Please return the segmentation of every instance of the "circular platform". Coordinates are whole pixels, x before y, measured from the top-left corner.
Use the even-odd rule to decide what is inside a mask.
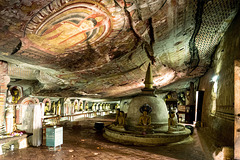
[[[105,138],[113,142],[120,143],[126,145],[132,145],[145,146],[149,146],[164,145],[166,144],[178,142],[183,140],[189,136],[191,132],[189,129],[185,128],[185,130],[181,131],[177,131],[170,133],[164,132],[166,133],[155,133],[143,135],[141,134],[137,134],[130,131],[118,131],[113,129],[109,126],[105,126],[105,131],[103,135]]]

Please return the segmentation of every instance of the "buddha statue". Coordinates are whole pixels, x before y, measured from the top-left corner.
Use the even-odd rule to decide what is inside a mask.
[[[93,103],[92,107],[92,111],[96,111],[96,103]]]
[[[111,124],[111,128],[114,130],[121,131],[125,131],[125,127],[124,129],[125,123],[125,115],[123,111],[120,111],[120,109],[117,109],[116,113],[116,117],[114,122]]]
[[[100,108],[99,108],[101,112],[103,109],[102,104],[103,106],[102,102],[100,105]]]
[[[75,102],[74,107],[74,111],[77,112],[78,110],[78,104],[79,103]]]
[[[49,105],[49,104],[48,100],[45,104],[44,111],[44,115],[45,115],[50,112]]]
[[[20,99],[20,95],[18,94],[20,94],[18,89],[14,87],[12,90],[11,95],[12,93],[12,102],[13,104],[17,104],[18,100]]]
[[[143,114],[139,117],[139,121],[138,126],[142,128],[143,129],[142,132],[143,130],[142,134],[145,135],[147,130],[152,129],[151,124],[151,116],[147,115],[150,113],[151,113],[152,109],[148,104],[144,104],[141,108],[140,106],[140,112]]]
[[[82,111],[83,109],[83,103],[81,102],[79,109],[79,111]]]
[[[56,112],[56,106],[54,101],[52,104],[52,112],[55,116]]]
[[[182,125],[180,125],[179,126],[178,121],[176,114],[176,111],[174,110],[170,110],[169,114],[168,123],[168,132],[171,133],[173,131],[181,131],[185,129],[186,128]]]
[[[60,116],[61,114],[61,106],[60,99],[57,104],[57,110],[56,115]]]
[[[139,125],[144,126],[151,125],[151,116],[148,115],[147,111],[143,111],[143,114],[140,116],[139,121]]]
[[[124,126],[125,124],[125,116],[123,111],[120,111],[119,115],[117,119],[117,126]]]

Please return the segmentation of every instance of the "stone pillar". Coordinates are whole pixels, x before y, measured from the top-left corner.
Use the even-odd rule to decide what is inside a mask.
[[[7,85],[10,81],[10,79],[8,75],[8,64],[6,62],[0,61],[0,126],[1,128],[4,123],[4,114],[6,102],[7,92]]]

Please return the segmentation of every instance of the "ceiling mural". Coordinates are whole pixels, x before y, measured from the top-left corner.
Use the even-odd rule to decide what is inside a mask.
[[[11,85],[19,85],[25,88],[32,86],[28,91],[33,95],[46,96],[71,97],[83,96],[101,98],[112,98],[133,95],[139,93],[144,85],[143,82],[148,63],[153,62],[153,73],[155,86],[158,92],[174,88],[186,88],[190,81],[195,81],[207,71],[211,63],[211,58],[222,37],[231,23],[239,9],[240,1],[236,0],[189,0],[65,0],[20,0],[12,1],[0,1],[0,60],[9,62],[8,69],[11,80]]]
[[[68,51],[73,49],[80,50],[88,45],[96,46],[98,43],[103,42],[107,37],[110,40],[118,34],[120,33],[124,26],[124,22],[125,20],[121,9],[114,7],[114,3],[112,4],[107,1],[102,1],[99,3],[95,1],[81,1],[66,1],[56,0],[51,3],[45,7],[40,10],[29,22],[26,27],[25,31],[26,37],[31,43],[32,41],[34,47],[41,49],[45,51],[54,55],[62,54]]]

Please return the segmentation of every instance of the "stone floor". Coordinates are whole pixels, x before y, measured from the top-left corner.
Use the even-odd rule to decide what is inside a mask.
[[[97,132],[93,129],[95,122],[99,121],[104,122],[105,125],[111,123],[114,119],[114,115],[108,115],[108,116],[92,118],[79,119],[79,122],[66,122],[64,125],[64,141],[61,149],[57,151],[48,151],[48,148],[46,146],[36,147],[30,147],[25,149],[17,150],[9,152],[4,155],[0,156],[0,159],[7,160],[9,159],[14,160],[20,160],[35,159],[39,160],[44,159],[44,160],[48,159],[50,160],[54,159],[59,160],[101,160],[138,160],[145,159],[149,160],[153,159],[160,160],[207,160],[203,152],[197,131],[195,130],[193,135],[184,143],[180,144],[174,144],[166,146],[145,147],[135,146],[126,146],[118,144],[113,143],[108,141],[103,138],[102,133]]]

